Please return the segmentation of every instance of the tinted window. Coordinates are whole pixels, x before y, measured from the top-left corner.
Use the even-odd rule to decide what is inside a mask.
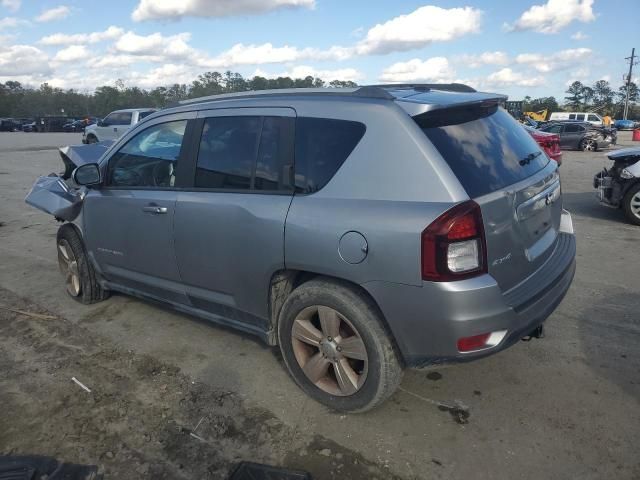
[[[562,130],[562,125],[561,125],[555,124],[557,125],[552,125],[543,129],[542,130],[546,132],[555,133],[559,134]]]
[[[598,122],[601,120],[595,115],[590,114],[589,116],[588,114],[588,120],[590,121],[594,121]]]
[[[569,117],[569,119],[574,120],[575,120],[576,116],[575,114],[570,114]]]
[[[586,129],[584,127],[579,125],[574,124],[570,124],[565,126],[565,133],[573,133],[582,132]]]
[[[529,177],[544,167],[549,160],[546,156],[541,154],[540,148],[532,138],[505,110],[494,107],[472,107],[441,110],[428,113],[415,118],[425,133],[447,162],[467,192],[472,197],[480,196],[505,187]]]
[[[114,113],[107,115],[108,116],[103,119],[103,125],[107,126],[110,125],[114,124],[114,119],[115,119],[117,114],[112,114]]]
[[[312,193],[319,190],[327,184],[354,149],[364,135],[366,128],[364,124],[357,122],[331,119],[313,118],[298,118],[296,125],[295,165],[295,179],[296,191],[307,193]]]
[[[177,163],[187,122],[183,120],[155,125],[144,130],[136,135],[123,146],[109,161],[108,176],[107,183],[112,186],[129,187],[150,187],[169,188],[174,186]]]
[[[153,111],[145,111],[143,112],[139,112],[139,121],[152,114],[152,113],[156,113]]]
[[[291,190],[290,186],[285,183],[288,179],[288,171],[293,164],[293,118],[279,117],[264,117],[255,171],[254,188],[258,190]],[[287,171],[286,178],[282,179],[285,175],[285,168]]]
[[[583,121],[585,117],[585,115],[583,114],[579,114],[577,115],[576,116],[576,120]]]
[[[251,188],[251,181],[254,164],[257,154],[258,143],[262,117],[254,116],[247,116],[243,117],[218,117],[205,119],[198,156],[195,182],[195,186],[199,188],[217,188],[237,190],[247,190]]]

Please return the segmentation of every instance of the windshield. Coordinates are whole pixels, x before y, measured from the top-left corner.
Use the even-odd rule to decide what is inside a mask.
[[[504,110],[495,106],[480,106],[476,107],[455,108],[430,112],[414,118],[451,168],[469,195],[473,198],[501,189],[525,179],[541,170],[549,161],[548,156],[539,154],[540,148],[531,135]]]

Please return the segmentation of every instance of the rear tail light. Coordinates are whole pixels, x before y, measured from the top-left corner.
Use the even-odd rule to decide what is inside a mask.
[[[473,201],[469,200],[450,209],[439,217],[422,232],[422,279],[429,281],[450,281],[473,277],[487,272],[485,236],[480,207]]]

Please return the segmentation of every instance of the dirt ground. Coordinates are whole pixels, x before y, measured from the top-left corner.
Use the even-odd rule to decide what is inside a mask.
[[[310,471],[316,479],[532,479],[640,479],[640,291],[639,254],[640,228],[625,223],[622,213],[597,205],[590,179],[606,163],[602,153],[565,152],[562,169],[564,206],[572,212],[578,243],[577,274],[569,294],[547,323],[545,340],[519,344],[497,355],[476,362],[406,372],[400,390],[380,408],[363,415],[337,415],[307,398],[288,377],[276,350],[267,348],[255,339],[121,294],[93,306],[82,306],[66,296],[56,262],[55,237],[58,225],[52,218],[25,205],[23,199],[37,176],[61,169],[57,146],[78,142],[79,134],[0,134],[0,454],[50,455],[68,462],[98,465],[107,479],[224,478],[238,461],[245,460]],[[630,144],[628,132],[621,133],[621,144]],[[88,387],[91,394],[72,381],[72,376]]]
[[[121,349],[112,343],[49,312],[40,306],[0,288],[0,406],[0,453],[7,455],[34,452],[86,464],[99,464],[106,478],[128,479],[136,472],[136,478],[171,479],[225,479],[237,462],[245,460],[314,471],[314,478],[393,478],[391,474],[358,454],[319,436],[303,439],[269,412],[261,409],[249,408],[238,394],[193,381],[176,368],[152,357]],[[90,392],[73,382],[72,377],[81,382]]]

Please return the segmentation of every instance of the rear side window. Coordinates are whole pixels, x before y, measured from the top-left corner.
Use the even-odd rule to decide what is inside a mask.
[[[585,119],[585,115],[583,114],[577,114],[576,116],[576,120],[581,121],[583,121]]]
[[[473,107],[438,110],[416,117],[417,122],[451,168],[471,198],[476,197],[501,189],[525,179],[542,169],[549,161],[546,155],[539,155],[540,149],[535,141],[505,110],[495,107]]]
[[[143,112],[139,112],[139,121],[140,121],[146,117],[155,112],[153,111],[145,111]]]
[[[231,116],[229,117],[213,117],[205,120],[200,142],[195,179],[195,187],[210,189],[273,191],[291,191],[290,172],[293,161],[293,118],[263,116]]]
[[[573,133],[584,132],[585,128],[583,126],[574,124],[570,124],[565,126],[565,133]]]
[[[570,120],[575,120],[576,116],[575,114],[570,114],[569,117]]]
[[[321,118],[302,117],[297,119],[296,126],[295,157],[295,182],[296,192],[303,193],[312,193],[318,191],[326,185],[349,156],[363,137],[366,130],[365,125],[359,122]]]

